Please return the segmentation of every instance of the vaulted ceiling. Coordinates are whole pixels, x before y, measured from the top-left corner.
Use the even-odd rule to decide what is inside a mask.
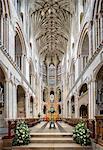
[[[55,57],[59,59],[60,62],[61,60],[63,55],[66,51],[67,49],[67,45],[70,35],[71,21],[73,9],[72,2],[72,0],[32,0],[31,3],[31,18],[32,20],[34,37],[35,37],[38,50],[40,57],[41,57],[45,60],[48,58],[53,58]]]

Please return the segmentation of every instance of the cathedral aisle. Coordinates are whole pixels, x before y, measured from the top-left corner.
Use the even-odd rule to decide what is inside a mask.
[[[88,150],[86,149],[91,150],[93,149],[89,146],[87,147],[83,147],[79,145],[74,142],[72,136],[72,132],[73,128],[67,124],[61,121],[57,121],[59,122],[55,122],[55,127],[56,127],[55,129],[51,129],[49,128],[50,124],[50,122],[41,122],[34,127],[32,127],[30,132],[31,138],[31,143],[29,145],[25,146],[19,146],[21,147],[16,146],[11,149],[14,150]]]

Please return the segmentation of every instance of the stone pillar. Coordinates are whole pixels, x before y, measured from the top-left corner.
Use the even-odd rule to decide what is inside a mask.
[[[35,115],[35,100],[33,96],[33,118]]]
[[[89,99],[88,104],[88,117],[90,120],[91,116],[91,82],[89,82],[88,87],[88,101]],[[93,106],[92,105],[92,107],[93,107]]]
[[[13,90],[13,88],[12,90],[13,86],[11,81],[9,81],[8,92],[9,90],[8,97],[8,115],[9,113],[8,118],[11,119],[12,119],[12,110],[13,106],[12,108],[13,100],[13,92],[12,94]]]
[[[17,118],[17,93],[16,84],[14,82],[13,87],[13,106],[12,104],[13,108],[12,114],[13,113],[12,115],[14,120],[15,119]]]
[[[92,80],[91,85],[91,119],[94,119],[95,114],[94,111],[95,107],[94,107],[96,103],[95,102],[95,82],[96,81]]]
[[[93,53],[93,43],[92,39],[93,35],[93,21],[91,19],[89,26],[89,58],[91,58]]]
[[[72,113],[71,110],[72,112],[71,107],[71,99],[69,99],[69,117],[71,118]]]
[[[30,100],[28,91],[25,96],[25,106],[26,118],[29,118],[30,116],[30,104],[29,106],[30,102],[29,103]]]
[[[67,119],[69,116],[69,101],[67,101]]]
[[[75,118],[79,118],[79,103],[78,99],[79,97],[77,92],[75,95]]]
[[[67,118],[68,117],[67,112],[67,98],[65,101],[65,117]]]
[[[89,113],[89,119],[94,119],[95,111],[94,113],[95,107],[95,81],[91,80],[88,85],[88,88],[89,92],[88,90],[89,94],[89,105],[88,103],[89,109],[88,107]]]
[[[103,13],[101,13],[100,22],[100,32],[101,36],[100,34],[101,38],[100,37],[102,43],[103,38]]]
[[[8,118],[9,118],[9,80],[6,80],[5,91],[5,117]]]

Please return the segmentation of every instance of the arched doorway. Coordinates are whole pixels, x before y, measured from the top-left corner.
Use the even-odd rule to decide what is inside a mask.
[[[17,88],[17,117],[19,118],[23,117],[22,118],[26,117],[25,104],[25,92],[22,86],[20,85],[18,85]]]
[[[96,78],[96,115],[103,115],[103,65],[98,72]]]
[[[30,100],[30,116],[33,117],[33,109],[34,111],[33,106],[33,97],[31,95]]]
[[[5,83],[6,83],[5,79],[5,75],[1,67],[0,68],[0,128],[5,126],[5,120],[4,122],[5,114],[5,92],[4,94],[5,88]]]
[[[80,117],[84,118],[88,118],[88,108],[89,102],[88,89],[87,83],[84,83],[81,87],[79,91],[79,113]]]
[[[88,106],[82,105],[81,106],[79,112],[80,110],[80,117],[85,118],[89,117],[88,116]]]

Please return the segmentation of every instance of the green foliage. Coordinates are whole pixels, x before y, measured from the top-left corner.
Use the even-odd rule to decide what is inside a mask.
[[[76,142],[77,143],[82,145],[86,145],[86,146],[91,144],[90,136],[90,132],[88,128],[87,130],[87,128],[83,122],[78,123],[75,127],[75,128],[73,132],[73,138]]]
[[[12,145],[15,146],[26,145],[30,143],[30,131],[26,123],[22,121],[18,122],[17,126],[14,132],[15,132],[15,136],[13,140]]]

